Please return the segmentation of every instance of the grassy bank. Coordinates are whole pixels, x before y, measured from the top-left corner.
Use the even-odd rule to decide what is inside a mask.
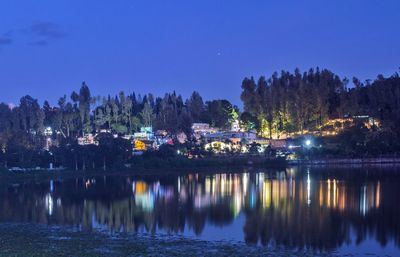
[[[250,245],[241,242],[219,241],[206,241],[198,240],[177,235],[161,235],[117,233],[110,234],[97,231],[81,231],[75,228],[67,228],[55,226],[38,225],[30,224],[0,224],[0,256],[95,256],[195,256],[304,256],[329,256],[334,253],[320,253],[310,250],[298,250],[279,248],[274,248]]]

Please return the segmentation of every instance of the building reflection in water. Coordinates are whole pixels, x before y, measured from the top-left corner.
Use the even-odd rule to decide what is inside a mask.
[[[0,219],[3,223],[11,221],[75,225],[85,229],[94,229],[100,227],[115,231],[146,231],[152,233],[163,231],[181,233],[186,230],[193,230],[195,234],[201,235],[205,226],[230,226],[235,219],[242,214],[245,218],[245,222],[238,230],[246,242],[267,244],[274,243],[294,247],[335,248],[348,241],[352,230],[356,231],[357,237],[363,239],[369,233],[376,234],[377,239],[382,245],[390,238],[399,241],[400,229],[399,211],[392,194],[399,193],[398,180],[386,182],[387,190],[383,191],[383,185],[379,179],[335,177],[313,173],[309,170],[301,171],[293,167],[280,171],[249,173],[192,174],[183,176],[154,178],[111,177],[55,181],[50,181],[50,185],[36,184],[26,184],[8,188],[0,196],[1,202]],[[383,204],[387,205],[385,211],[381,208]]]

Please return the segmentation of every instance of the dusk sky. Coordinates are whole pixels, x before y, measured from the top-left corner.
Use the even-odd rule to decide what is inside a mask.
[[[270,76],[273,72],[298,67],[303,71],[311,67],[328,68],[342,76],[356,76],[362,80],[375,78],[377,74],[391,75],[400,68],[400,0],[378,0],[292,1],[287,0],[273,1],[223,1],[219,0],[183,1],[90,0],[0,0],[0,102],[18,103],[21,96],[28,94],[39,99],[41,104],[47,98],[54,105],[60,96],[79,89],[82,81],[86,81],[94,95],[116,94],[120,91],[160,95],[175,90],[186,98],[195,89],[206,99],[225,98],[240,106],[241,81],[246,76]]]

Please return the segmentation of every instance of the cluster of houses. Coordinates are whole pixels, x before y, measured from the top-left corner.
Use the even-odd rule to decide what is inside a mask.
[[[254,151],[254,145],[259,153],[264,152],[267,148],[277,150],[292,150],[297,147],[302,147],[291,144],[287,138],[279,139],[270,139],[259,137],[255,131],[244,131],[240,129],[239,122],[233,122],[230,130],[222,130],[212,127],[206,123],[192,123],[192,135],[187,135],[183,132],[173,136],[164,130],[153,131],[152,127],[142,127],[139,132],[121,136],[123,138],[131,141],[133,146],[133,154],[139,155],[148,150],[156,150],[162,145],[166,144],[173,145],[175,141],[183,144],[190,139],[205,150],[217,153],[226,153],[230,152],[245,153],[249,152],[252,146],[252,151]],[[335,135],[349,125],[353,123],[355,119],[361,119],[358,117],[329,120],[326,124],[326,129],[319,132],[321,136],[330,136]],[[77,139],[79,145],[98,145],[97,135],[101,133],[112,133],[111,130],[102,130],[95,134],[87,134]],[[366,125],[372,126],[380,123],[369,117],[362,117]],[[51,137],[52,133],[51,128],[47,128],[45,134],[48,139],[46,143],[47,150],[51,144]],[[311,135],[318,132],[301,131],[307,134]],[[119,137],[119,134],[113,134],[114,137]]]
[[[206,123],[193,123],[192,128],[193,135],[187,135],[184,133],[180,133],[176,135],[170,135],[166,130],[161,130],[153,131],[152,127],[142,127],[139,132],[129,135],[123,135],[122,138],[132,141],[133,149],[133,154],[138,155],[148,150],[157,150],[161,145],[166,144],[173,145],[176,141],[180,143],[185,143],[190,138],[194,139],[196,144],[204,148],[204,150],[212,151],[216,153],[235,152],[241,152],[243,153],[248,152],[250,144],[256,143],[259,147],[261,151],[269,146],[275,148],[286,148],[286,140],[271,140],[258,137],[255,131],[240,131],[238,125],[237,128],[233,125],[231,130],[221,130],[212,127]],[[112,133],[108,130],[102,130],[97,134],[86,134],[82,137],[78,137],[78,145],[98,145],[97,135],[101,133]],[[120,135],[114,134],[113,137],[119,137]]]
[[[257,135],[256,131],[241,131],[238,126],[232,125],[232,129],[229,131],[219,131],[211,127],[207,124],[201,123],[194,123],[192,127],[195,138],[203,142],[205,150],[213,151],[217,153],[232,152],[240,152],[245,153],[249,151],[249,146],[253,144],[258,145],[258,151],[262,152],[268,147],[276,149],[282,149],[286,148],[286,140],[282,139],[268,139],[260,137]]]
[[[133,149],[135,153],[144,151],[152,149],[157,149],[160,145],[165,144],[173,144],[172,137],[168,136],[167,132],[162,130],[156,131],[154,134],[152,127],[142,127],[139,132],[135,132],[134,134],[129,134],[121,136],[123,138],[132,141],[133,145]],[[98,145],[98,142],[97,138],[98,134],[86,134],[82,137],[78,137],[78,144],[81,145],[92,145],[90,144]],[[98,133],[113,133],[109,130],[102,130]],[[121,135],[113,134],[115,139]]]

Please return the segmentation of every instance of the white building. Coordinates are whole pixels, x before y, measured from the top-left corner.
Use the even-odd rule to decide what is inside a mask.
[[[208,123],[193,123],[192,125],[192,129],[195,134],[199,134],[203,135],[206,134],[215,133],[216,131],[216,129],[211,127],[210,126]]]
[[[242,141],[246,141],[250,143],[256,140],[257,136],[255,132],[219,132],[217,133],[216,133],[205,135],[205,138],[209,141],[223,141],[228,139],[234,143],[237,143]]]

